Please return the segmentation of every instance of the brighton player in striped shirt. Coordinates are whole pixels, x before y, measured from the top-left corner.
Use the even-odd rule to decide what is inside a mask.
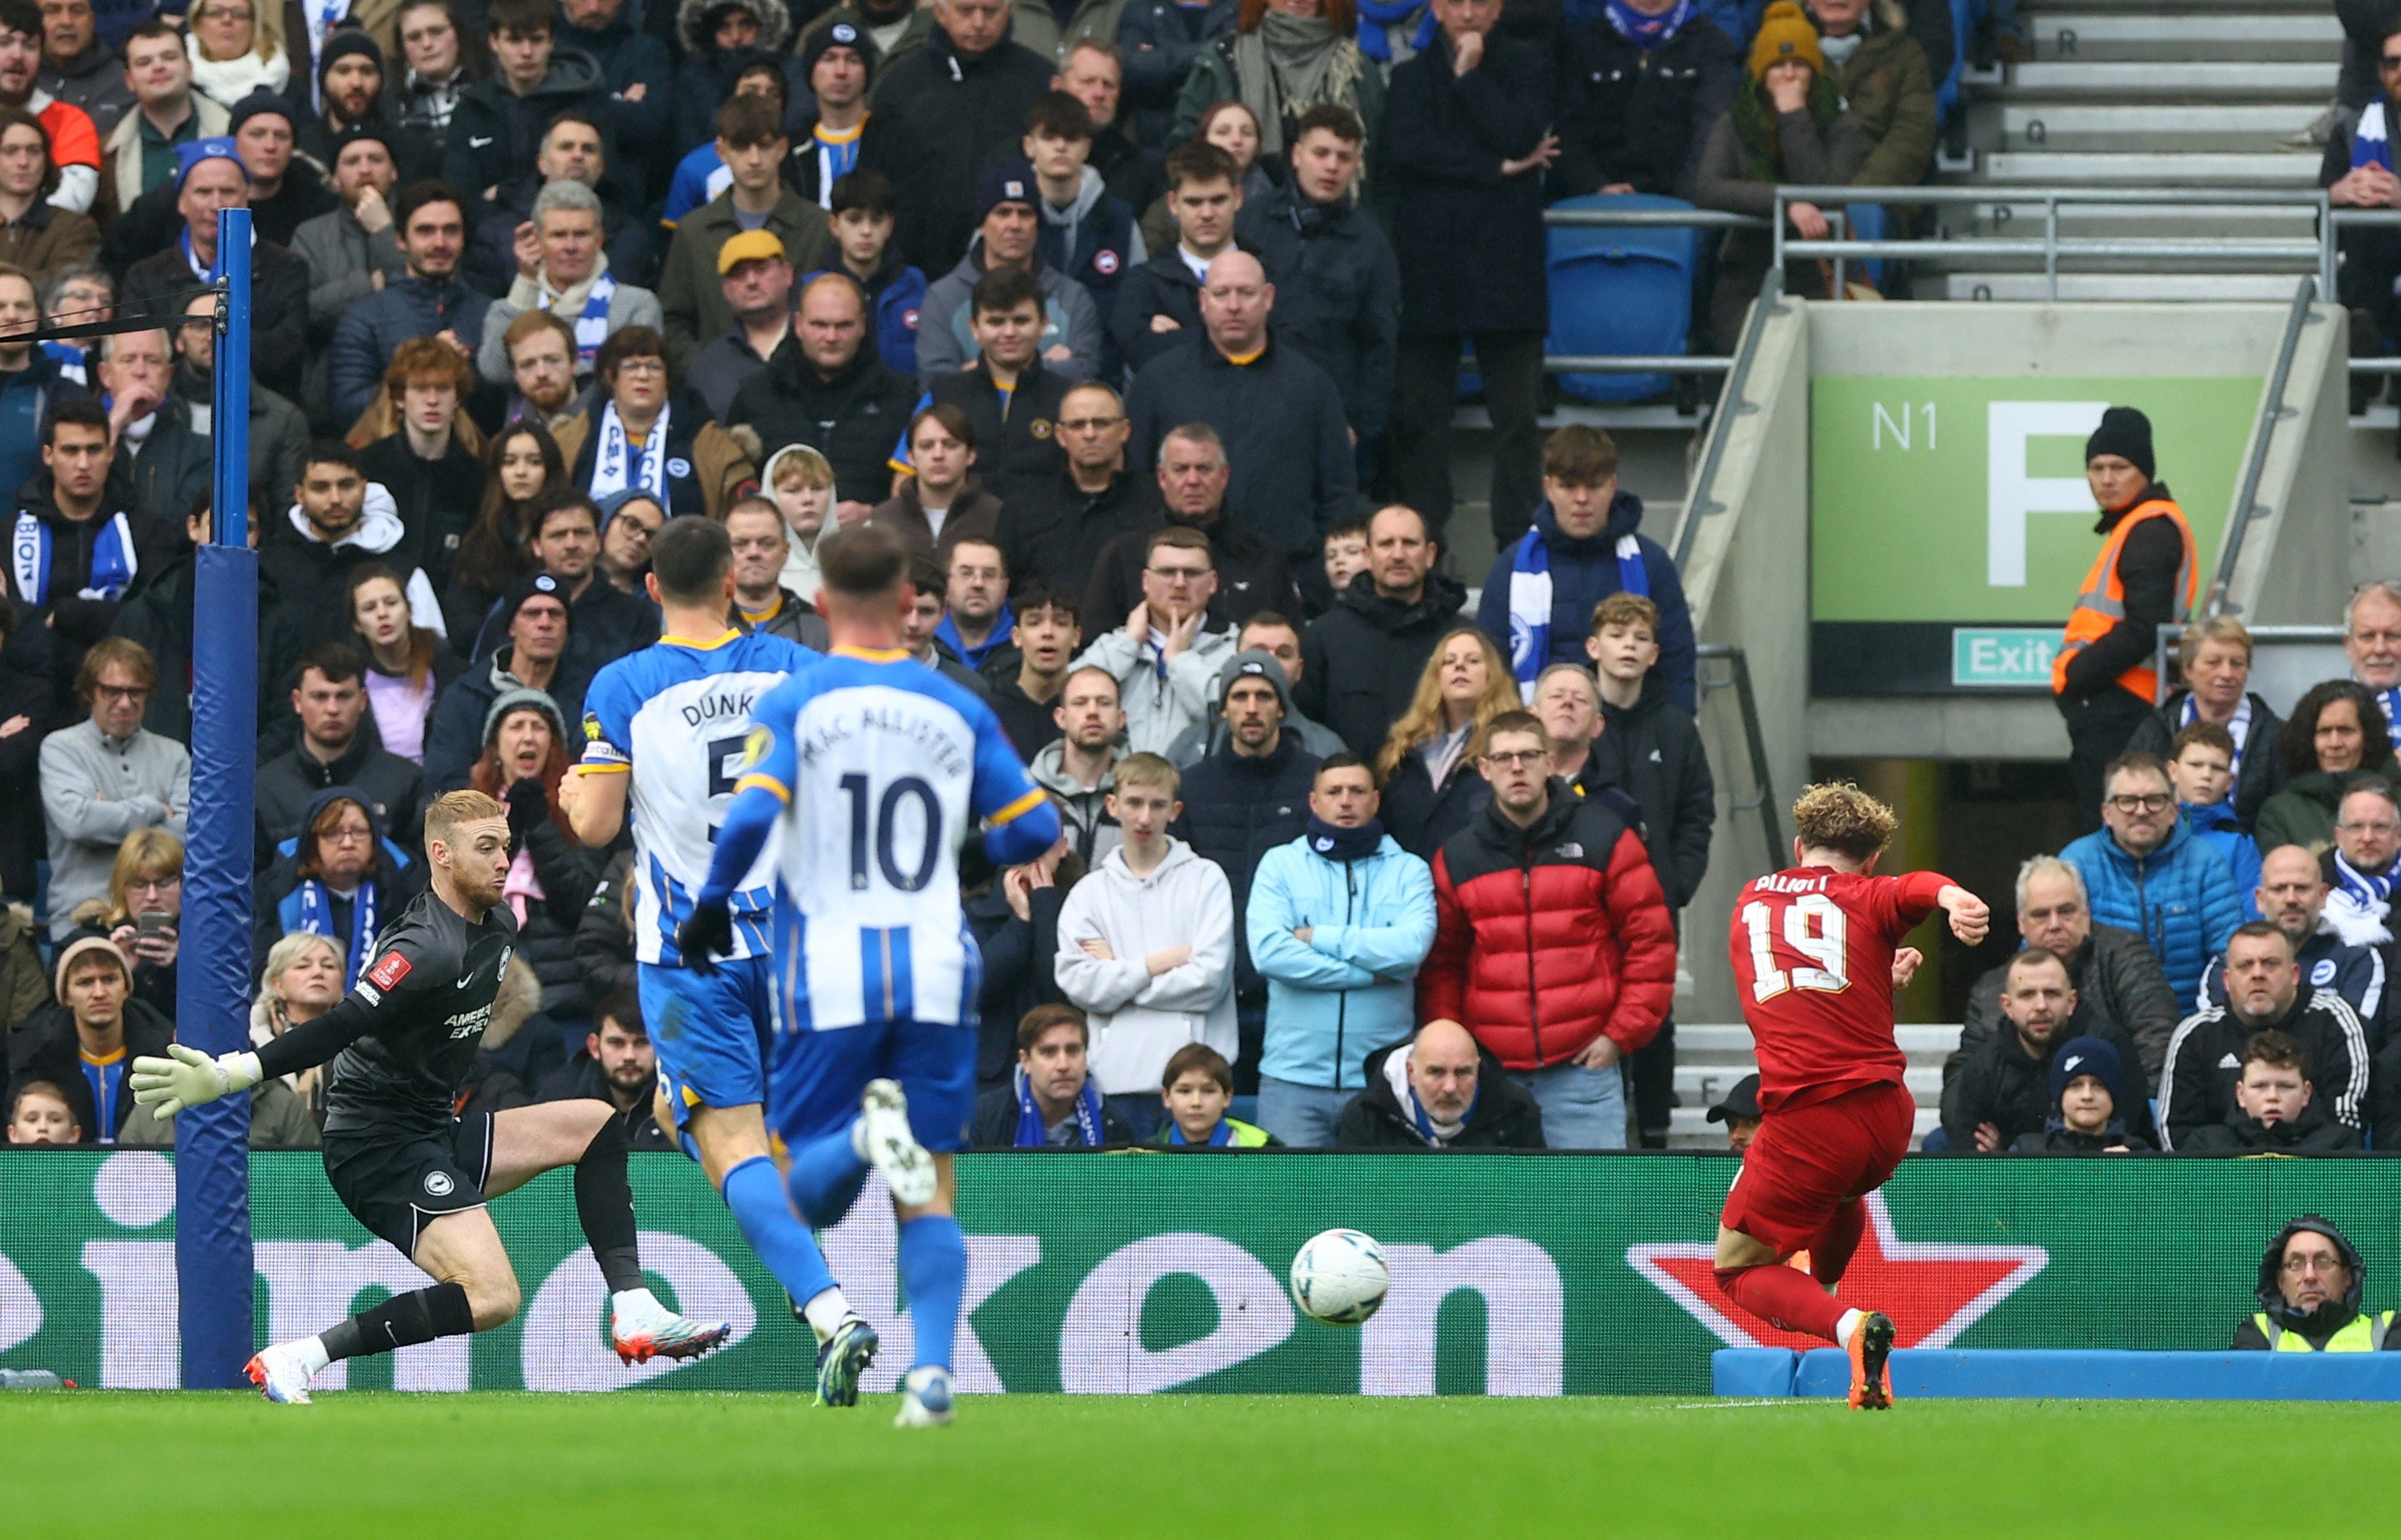
[[[879,1346],[872,1326],[850,1309],[809,1230],[791,1210],[767,1138],[765,1058],[771,1029],[767,927],[773,912],[773,869],[763,861],[742,872],[728,902],[727,959],[702,972],[687,967],[675,939],[707,873],[717,825],[731,805],[756,702],[818,654],[777,635],[734,631],[727,622],[734,588],[730,540],[722,525],[697,516],[671,519],[652,539],[648,591],[665,615],[662,641],[606,665],[584,695],[583,755],[560,797],[579,838],[595,847],[613,840],[632,814],[637,959],[643,1015],[658,1055],[660,1086],[675,1128],[723,1196],[754,1253],[785,1288],[818,1338],[817,1395],[824,1405],[855,1405],[858,1380]]]
[[[898,1268],[914,1328],[914,1363],[903,1383],[899,1426],[945,1424],[952,1419],[950,1368],[967,1273],[965,1241],[955,1219],[952,1153],[966,1147],[973,1103],[981,961],[959,903],[957,849],[979,823],[988,857],[1003,867],[1034,859],[1056,840],[1061,822],[982,701],[909,657],[902,630],[913,602],[907,548],[889,530],[867,525],[829,536],[818,552],[831,650],[761,700],[752,710],[751,751],[679,948],[690,967],[734,948],[733,898],[775,835],[773,1001],[777,1016],[768,1106],[790,1157],[789,1186],[795,1207],[818,1229],[841,1220],[872,1167],[885,1175],[899,1216]]]
[[[1893,1322],[1880,1311],[1846,1307],[1832,1296],[1863,1234],[1866,1195],[1885,1182],[1908,1149],[1915,1111],[1893,1028],[1892,989],[1917,960],[1900,945],[1906,934],[1938,908],[1948,913],[1952,934],[1972,947],[1986,934],[1990,913],[1982,899],[1938,873],[1879,878],[1872,873],[1896,825],[1891,811],[1852,784],[1809,786],[1793,805],[1795,866],[1751,880],[1736,897],[1729,943],[1738,998],[1755,1041],[1763,1118],[1723,1207],[1716,1246],[1716,1278],[1726,1298],[1756,1316],[1845,1346],[1852,1365],[1851,1406],[1870,1410],[1888,1409]],[[1781,1264],[1803,1250],[1810,1256],[1808,1275]]]

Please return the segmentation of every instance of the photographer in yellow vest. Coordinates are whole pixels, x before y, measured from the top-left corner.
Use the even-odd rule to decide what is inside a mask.
[[[2165,484],[2156,481],[2150,420],[2133,406],[2111,406],[2086,444],[2088,484],[2102,512],[2094,532],[2106,537],[2069,616],[2052,670],[2053,689],[2071,741],[2070,769],[2080,828],[2099,827],[2104,768],[2123,751],[2135,729],[2149,715],[2161,693],[2154,661],[2159,626],[2182,622],[2198,599],[2198,559],[2193,534]]]
[[[2358,1251],[2334,1224],[2315,1215],[2305,1215],[2285,1225],[2268,1247],[2260,1263],[2257,1294],[2261,1310],[2240,1324],[2231,1343],[2232,1349],[2286,1352],[2377,1352],[2401,1347],[2401,1338],[2393,1334],[2394,1312],[2363,1313],[2360,1308],[2366,1268]]]

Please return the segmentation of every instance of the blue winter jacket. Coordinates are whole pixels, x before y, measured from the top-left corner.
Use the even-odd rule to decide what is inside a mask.
[[[327,353],[335,418],[344,426],[353,422],[372,403],[393,355],[402,343],[450,330],[471,349],[479,348],[491,298],[460,281],[440,286],[412,276],[400,279],[349,307],[337,322]]]
[[[2245,921],[2262,919],[2257,899],[2263,855],[2253,837],[2243,829],[2230,801],[2205,807],[2187,804],[2180,809],[2185,822],[2201,839],[2218,851],[2227,861]]]
[[[1601,601],[1623,588],[1614,544],[1624,536],[1636,533],[1651,599],[1660,611],[1658,671],[1677,706],[1696,715],[1696,644],[1688,605],[1672,557],[1654,540],[1637,534],[1643,513],[1640,498],[1621,488],[1612,503],[1607,525],[1598,536],[1577,540],[1561,535],[1547,499],[1535,511],[1534,523],[1548,548],[1553,597],[1549,663],[1565,661],[1589,666],[1585,646],[1594,611]],[[1511,649],[1508,594],[1518,542],[1513,539],[1498,552],[1484,585],[1476,619],[1506,659]]]
[[[1386,835],[1374,855],[1353,863],[1325,859],[1310,849],[1307,836],[1266,852],[1253,879],[1244,920],[1253,964],[1268,982],[1268,1004],[1261,1073],[1291,1083],[1348,1091],[1365,1087],[1365,1059],[1376,1049],[1408,1039],[1416,1028],[1413,977],[1434,938],[1435,910],[1431,867]],[[1310,941],[1303,945],[1292,933],[1310,928]]]
[[[2105,828],[2073,841],[2061,852],[2062,858],[2078,868],[2086,885],[2093,920],[2139,934],[2159,958],[2182,1011],[2193,1011],[2201,976],[2209,959],[2222,952],[2233,931],[2242,923],[2243,907],[2225,857],[2179,820],[2161,848],[2140,860],[2125,852]]]

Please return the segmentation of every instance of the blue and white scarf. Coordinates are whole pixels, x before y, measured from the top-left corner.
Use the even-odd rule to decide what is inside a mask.
[[[40,344],[41,350],[58,362],[58,376],[88,388],[88,358],[81,348],[71,343],[55,340],[46,340]]]
[[[1388,1086],[1398,1103],[1407,1111],[1420,1138],[1431,1147],[1444,1148],[1465,1132],[1481,1094],[1480,1077],[1476,1096],[1461,1118],[1454,1123],[1434,1121],[1415,1093],[1406,1072],[1409,1051],[1406,1045],[1395,1048],[1386,1056],[1382,1069]]]
[[[1553,595],[1549,552],[1540,526],[1529,529],[1516,549],[1507,595],[1512,670],[1522,692],[1530,692],[1540,673],[1550,661]],[[1649,597],[1648,577],[1637,536],[1630,532],[1619,538],[1612,548],[1618,564],[1620,592]]]
[[[2369,103],[2362,113],[2353,135],[2351,152],[2351,167],[2355,170],[2365,165],[2374,164],[2391,171],[2394,170],[2392,146],[2388,134],[2385,102],[2380,99]]]
[[[1014,1071],[1014,1085],[1021,1112],[1012,1147],[1023,1149],[1042,1149],[1049,1145],[1048,1129],[1031,1088],[1029,1077],[1022,1066]],[[1088,1077],[1076,1103],[1074,1113],[1084,1147],[1098,1148],[1104,1144],[1102,1098],[1094,1083]]]
[[[2322,917],[2346,946],[2379,946],[2393,940],[2387,921],[2395,879],[2391,870],[2381,876],[2369,876],[2355,869],[2339,849],[2334,852],[2335,886],[2328,895]]]
[[[2388,737],[2396,751],[2401,751],[2401,688],[2373,691],[2388,723]]]
[[[1655,16],[1643,13],[1623,0],[1606,0],[1605,15],[1613,29],[1642,52],[1648,53],[1673,37],[1695,13],[1694,0],[1681,0],[1669,10]]]
[[[353,915],[345,955],[344,990],[355,988],[360,973],[371,958],[377,931],[377,884],[373,879],[363,879],[353,898]],[[333,893],[321,879],[304,879],[296,890],[298,922],[290,928],[299,932],[333,936]]]
[[[664,509],[667,504],[668,487],[665,450],[672,407],[664,407],[651,428],[638,453],[634,450],[612,401],[604,407],[589,494],[597,500],[636,485],[655,495]]]
[[[115,602],[121,599],[139,568],[128,515],[120,511],[99,527],[93,542],[88,584],[77,592],[78,598],[95,602]],[[37,609],[49,604],[54,537],[49,525],[30,511],[20,511],[12,539],[12,563],[19,598]]]
[[[1357,0],[1357,43],[1362,54],[1379,63],[1392,63],[1393,50],[1389,29],[1407,25],[1414,17],[1417,21],[1407,43],[1412,53],[1423,53],[1431,45],[1438,24],[1426,0]]]
[[[2239,702],[2236,713],[2225,726],[2235,745],[2230,768],[2238,781],[2251,721],[2251,705],[2247,692]],[[2178,717],[2177,726],[2178,731],[2201,720],[2197,698],[2188,692]],[[2231,800],[2233,793],[2230,784],[2226,800]]]
[[[1228,1148],[1232,1146],[1234,1132],[1230,1120],[1221,1117],[1206,1140],[1197,1144],[1185,1137],[1181,1128],[1172,1118],[1168,1120],[1166,1143],[1169,1147],[1213,1148]]]
[[[613,277],[604,270],[594,279],[583,309],[572,325],[577,346],[578,373],[588,373],[594,364],[597,351],[608,336],[608,312],[616,286]]]

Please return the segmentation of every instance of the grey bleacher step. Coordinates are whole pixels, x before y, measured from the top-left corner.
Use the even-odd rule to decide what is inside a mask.
[[[1736,1083],[1753,1070],[1749,1063],[1696,1064],[1679,1062],[1672,1072],[1675,1089],[1684,1105],[1707,1107],[1721,1098]],[[1929,1065],[1914,1064],[1905,1070],[1905,1082],[1918,1105],[1928,1106],[1939,1103],[1942,1080],[1940,1063]]]
[[[2065,238],[2183,241],[2223,238],[2316,241],[2318,217],[2306,206],[2199,204],[2071,203],[2059,205],[2059,231]],[[1995,202],[1966,206],[1976,237],[2039,238],[2043,225],[2043,206],[2039,201],[1996,198]],[[1955,236],[1969,233],[1964,225],[1954,225]]]
[[[1708,1054],[1738,1055],[1748,1063],[1755,1050],[1750,1029],[1744,1023],[1703,1024],[1679,1022],[1676,1027],[1676,1042],[1679,1062],[1695,1061],[1695,1056]],[[1894,1028],[1895,1040],[1905,1055],[1914,1058],[1930,1055],[1936,1062],[1957,1048],[1961,1029],[1957,1023],[1948,1024],[1900,1024]]]
[[[2101,102],[2172,99],[2199,102],[2274,99],[2332,101],[2338,72],[2336,63],[2303,61],[2042,61],[2010,67],[2001,100],[2079,99]]]
[[[2064,301],[2127,301],[2291,303],[2299,273],[2195,273],[2072,272],[2060,274],[2057,296]],[[1965,272],[1944,274],[1941,293],[1949,300],[2045,302],[2050,294],[2041,272]]]
[[[2206,152],[2197,153],[2100,153],[2046,150],[1999,151],[1982,157],[1983,181],[1995,185],[2018,184],[2047,187],[2102,185],[2137,187],[2254,187],[2314,189],[2319,162],[2312,157],[2263,150],[2252,153]]]
[[[2305,98],[2291,102],[2202,104],[2162,103],[2006,102],[1997,110],[2002,151],[2173,152],[2255,152],[2272,145],[2276,139],[2309,125],[2324,106],[2323,101]],[[2284,152],[2315,169],[2316,153]]]
[[[2088,14],[2046,9],[2021,17],[2024,35],[2039,61],[2121,61],[2182,62],[2221,61],[2338,62],[2344,34],[2331,9],[2316,14],[2167,14],[2154,10]]]

